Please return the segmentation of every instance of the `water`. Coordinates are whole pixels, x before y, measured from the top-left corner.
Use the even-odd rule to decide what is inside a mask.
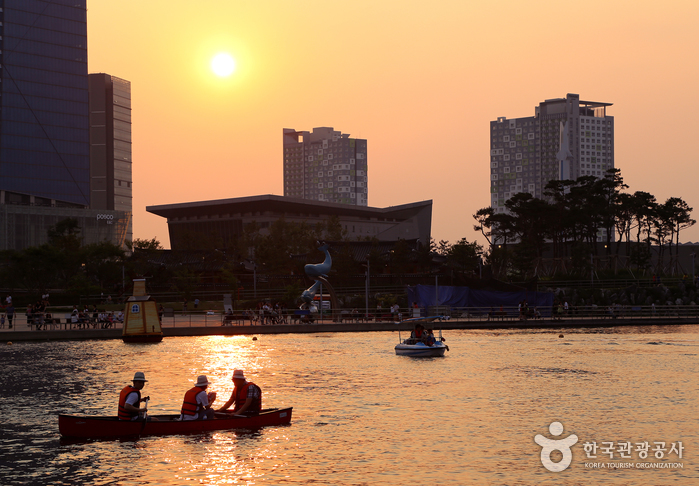
[[[118,341],[19,342],[0,346],[2,437],[0,484],[117,484],[121,485],[326,484],[695,484],[699,479],[697,398],[699,338],[696,326],[571,330],[559,331],[450,331],[445,334],[450,350],[445,358],[409,358],[394,355],[397,332],[284,335],[263,335],[253,342],[250,336],[168,338],[158,345],[128,345]],[[142,393],[150,396],[150,413],[176,413],[185,393],[199,374],[207,374],[221,405],[232,392],[231,372],[239,367],[263,389],[263,406],[294,406],[292,425],[252,431],[226,431],[189,436],[147,437],[137,440],[61,443],[58,436],[57,413],[115,414],[118,392],[138,370],[144,371],[149,381]],[[682,469],[591,469],[585,464],[617,462],[608,458],[586,459],[583,442],[624,441],[684,443],[683,458],[673,454],[658,462],[682,463]],[[561,437],[577,434],[571,466],[558,474],[544,469],[534,437],[537,433],[553,439],[547,427],[556,420],[566,427]],[[632,463],[643,462],[634,451]]]

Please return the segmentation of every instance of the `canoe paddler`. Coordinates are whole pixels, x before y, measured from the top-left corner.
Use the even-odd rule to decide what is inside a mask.
[[[217,411],[222,412],[227,410],[230,406],[234,404],[233,414],[258,415],[261,410],[262,393],[260,387],[253,383],[246,380],[242,370],[234,370],[232,378],[234,385],[234,389],[230,399]]]
[[[212,392],[207,394],[206,389],[210,383],[205,375],[199,375],[196,384],[189,390],[185,394],[181,411],[180,420],[187,421],[201,419],[201,420],[214,419],[214,412],[212,409],[212,405],[216,397],[216,393]]]
[[[139,371],[134,374],[133,385],[129,385],[123,388],[119,395],[118,416],[120,420],[134,421],[139,419],[140,414],[148,411],[146,407],[140,408],[140,403],[149,399],[149,397],[141,398],[141,393],[146,381],[144,373]]]

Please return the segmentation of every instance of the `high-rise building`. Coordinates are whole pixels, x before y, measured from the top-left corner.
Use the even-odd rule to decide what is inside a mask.
[[[0,0],[0,249],[21,249],[46,243],[48,229],[64,219],[77,219],[84,244],[107,240],[117,244],[123,244],[131,213],[120,209],[90,208],[90,138],[87,52],[86,0]]]
[[[319,127],[310,132],[291,129],[283,129],[284,196],[368,207],[367,154],[367,141],[363,139],[354,139],[330,127]]]
[[[124,211],[130,216],[132,212],[132,161],[131,138],[131,105],[130,82],[108,74],[89,74],[90,140],[90,192],[91,208]],[[132,240],[132,223],[129,217],[125,239]]]
[[[614,168],[614,118],[607,115],[606,109],[612,103],[581,101],[578,94],[567,94],[566,98],[545,100],[536,107],[534,116],[512,119],[502,117],[490,122],[490,177],[491,207],[498,213],[505,212],[505,202],[517,193],[527,192],[538,198],[543,198],[543,189],[550,180],[573,180],[585,175],[602,177],[607,169]]]
[[[89,206],[89,146],[86,0],[2,0],[1,7],[2,34],[0,40],[1,61],[0,114],[0,190],[5,191],[3,202],[44,206]]]

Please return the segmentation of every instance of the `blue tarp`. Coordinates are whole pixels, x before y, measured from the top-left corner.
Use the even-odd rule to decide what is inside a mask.
[[[521,301],[526,300],[529,308],[537,307],[543,315],[549,315],[554,302],[554,294],[550,292],[540,292],[523,290],[514,292],[477,290],[466,287],[439,286],[436,290],[435,286],[419,285],[407,288],[408,301],[411,306],[413,302],[417,302],[419,307],[427,307],[436,305],[463,308],[475,308],[499,310],[500,306],[516,308]]]

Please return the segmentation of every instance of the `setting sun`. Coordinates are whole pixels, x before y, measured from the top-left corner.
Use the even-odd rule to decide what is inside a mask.
[[[211,65],[212,71],[217,75],[221,77],[226,77],[232,74],[235,69],[236,65],[235,61],[229,54],[225,53],[220,53],[212,58]]]

